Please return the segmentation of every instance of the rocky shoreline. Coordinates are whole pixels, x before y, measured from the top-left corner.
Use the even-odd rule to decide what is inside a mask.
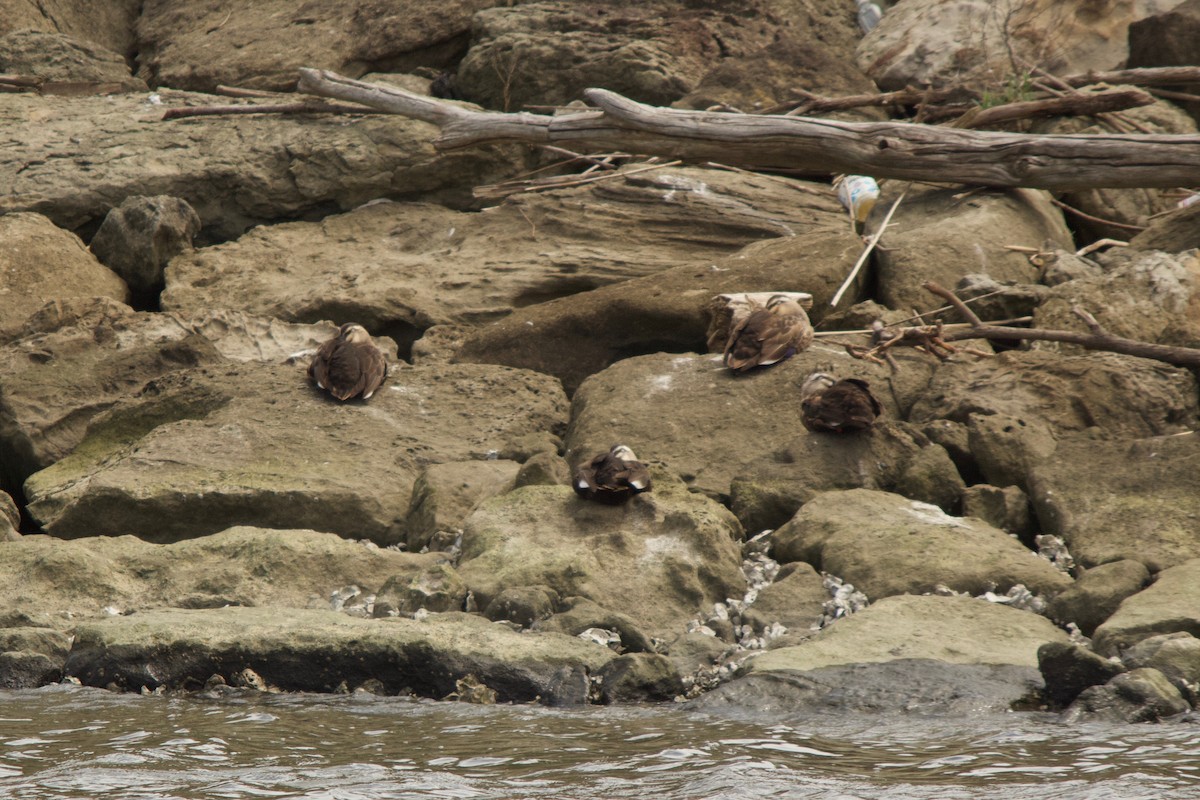
[[[1033,327],[1087,331],[1079,306],[1116,336],[1200,348],[1200,204],[1179,208],[1164,190],[1091,190],[1060,199],[1118,227],[1081,225],[1045,192],[912,185],[875,253],[837,308],[830,302],[864,247],[827,178],[753,174],[716,165],[623,164],[603,176],[490,200],[471,193],[560,158],[509,144],[438,152],[432,124],[371,114],[208,115],[163,121],[163,110],[229,104],[217,86],[290,91],[300,66],[328,68],[421,92],[452,73],[455,97],[501,111],[568,103],[589,85],[680,108],[772,108],[799,82],[814,94],[849,94],[936,80],[897,36],[940,42],[918,7],[951,13],[933,0],[903,0],[863,39],[853,6],[767,0],[736,4],[621,3],[611,18],[562,2],[454,2],[391,13],[363,0],[293,17],[211,3],[68,3],[48,22],[0,0],[0,73],[35,75],[40,91],[0,93],[7,146],[0,155],[0,538],[0,688],[29,688],[64,680],[126,691],[260,690],[397,693],[483,702],[603,703],[684,701],[698,709],[966,712],[1065,708],[1064,719],[1191,719],[1200,693],[1200,392],[1194,372],[1160,362],[1046,341],[1006,350],[979,340],[945,358],[897,347],[890,363],[852,358],[849,333],[924,315],[958,321],[923,284],[951,286],[986,320],[1032,317]],[[816,343],[780,364],[735,375],[705,348],[715,294],[766,291],[811,293]],[[392,367],[372,399],[339,403],[311,386],[304,371],[317,346],[351,320],[370,330]],[[1200,27],[1200,1],[1111,23],[1112,31],[1060,26],[1062,70],[1117,67],[1147,29]],[[814,371],[868,380],[883,410],[872,430],[842,436],[804,430],[798,388]],[[571,470],[619,441],[649,463],[654,488],[616,507],[586,502],[570,489]],[[1125,113],[1145,130],[1196,133],[1189,110],[1164,101]],[[862,235],[873,234],[904,186],[889,182]],[[858,108],[843,118],[883,119],[881,108]],[[1129,244],[1078,250],[1114,233]],[[1076,121],[1036,122],[1045,133]]]

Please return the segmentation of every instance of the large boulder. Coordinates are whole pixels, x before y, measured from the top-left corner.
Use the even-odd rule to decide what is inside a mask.
[[[83,298],[47,304],[25,322],[20,339],[0,349],[0,480],[15,492],[29,475],[68,455],[82,439],[92,418],[165,374],[200,364],[214,364],[225,360],[283,363],[290,355],[317,347],[337,330],[330,324],[301,325],[251,317],[237,312],[210,310],[191,316],[139,312],[108,298]]]
[[[449,538],[452,544],[455,536],[461,534],[462,524],[483,501],[511,490],[515,487],[520,464],[509,459],[492,459],[432,464],[423,471],[414,486],[408,511],[402,520],[397,521],[395,530],[389,535],[389,539],[404,543],[410,551],[417,552],[428,546],[432,549],[441,549],[434,540],[440,536]]]
[[[822,709],[959,713],[1002,711],[1029,700],[1043,685],[1037,666],[1037,649],[1047,642],[1067,642],[1067,636],[1046,619],[1030,613],[969,598],[901,595],[887,598],[828,626],[803,644],[768,651],[749,662],[748,674],[700,698],[694,705],[710,711],[735,706],[774,713]]]
[[[469,365],[394,368],[383,388],[368,402],[338,403],[311,386],[301,367],[229,363],[167,374],[93,421],[83,442],[71,455],[29,478],[25,486],[30,512],[46,532],[66,538],[130,533],[161,543],[202,535],[238,524],[321,530],[388,544],[391,523],[407,511],[414,481],[426,464],[503,456],[525,447],[528,438],[563,426],[567,402],[555,380],[547,376],[500,367]]]
[[[494,4],[497,0],[450,0],[433,5],[414,4],[397,9],[368,0],[328,4],[297,4],[284,0],[267,0],[229,13],[229,7],[220,0],[185,2],[178,0],[153,0],[144,4],[137,28],[142,76],[152,85],[209,92],[220,84],[281,91],[294,89],[299,67],[332,69],[355,78],[372,71],[406,71],[420,65],[445,65],[464,50],[473,12]]]
[[[899,206],[875,253],[878,275],[878,300],[892,309],[928,311],[941,307],[945,302],[922,287],[930,280],[949,288],[955,286],[966,273],[983,274],[1000,283],[1036,283],[1039,271],[1024,254],[1007,248],[1012,245],[1041,248],[1046,244],[1072,250],[1072,238],[1060,211],[1051,205],[1047,193],[1024,189],[976,193],[962,198],[958,189],[941,189],[909,194]],[[868,220],[866,233],[871,234],[891,206],[890,197],[884,197]]]
[[[494,690],[499,701],[575,704],[587,701],[587,678],[615,656],[604,647],[559,634],[520,634],[475,615],[459,613],[437,614],[420,621],[404,618],[362,619],[326,610],[313,610],[230,607],[204,610],[160,610],[80,624],[64,670],[87,685],[135,690],[143,688],[200,688],[213,674],[229,679],[246,668],[254,671],[268,684],[284,690],[332,692],[343,684],[351,688],[373,679],[391,693],[407,690],[426,697],[441,698],[456,690],[456,682],[470,675]]]
[[[865,489],[821,493],[804,505],[794,518],[772,535],[772,556],[782,562],[805,561],[822,571],[837,575],[873,600],[894,595],[930,593],[942,586],[975,595],[990,591],[1003,593],[1019,583],[1038,595],[1054,595],[1070,586],[1071,579],[1004,532],[976,519],[949,516],[937,507],[904,498],[898,495]]]
[[[99,263],[76,236],[55,226],[48,218],[36,213],[0,213],[0,342],[10,339],[19,332],[26,319],[50,300],[104,295],[123,302],[129,297],[128,287],[113,271]]]
[[[1005,98],[1004,91],[1018,93],[1022,61],[1061,75],[1114,68],[1122,65],[1127,55],[1126,34],[1132,23],[1151,13],[1180,4],[1178,0],[1035,0],[1001,8],[986,0],[967,0],[949,3],[942,0],[906,0],[891,7],[876,28],[861,41],[857,55],[859,65],[885,90],[928,84],[969,83]]]
[[[1129,26],[1128,40],[1129,56],[1126,66],[1132,68],[1155,67],[1185,67],[1197,64],[1196,43],[1200,38],[1200,0],[1167,0],[1160,4],[1157,12],[1136,21]],[[1195,95],[1200,92],[1200,81],[1169,87],[1187,94]],[[1200,100],[1185,101],[1181,104],[1200,123]]]
[[[432,325],[442,323],[482,323],[502,317],[519,308],[635,277],[650,275],[687,261],[705,264],[765,237],[787,236],[828,215],[828,203],[797,203],[797,190],[787,183],[715,170],[681,168],[612,178],[589,186],[513,197],[481,213],[465,213],[430,204],[377,203],[316,223],[300,222],[260,227],[235,242],[182,255],[170,262],[162,307],[187,312],[218,305],[296,321],[351,318],[371,329],[411,341]],[[520,340],[532,347],[546,346],[553,331],[522,328]]]
[[[22,689],[33,688],[58,681],[62,678],[64,665],[71,645],[71,636],[57,630],[28,626],[0,628],[0,689]]]
[[[1187,250],[1200,249],[1200,202],[1191,204],[1174,210],[1152,221],[1146,229],[1129,240],[1130,248],[1141,250],[1159,250],[1170,253],[1182,253]]]
[[[1061,440],[1053,456],[1033,465],[1029,477],[1030,494],[1043,532],[1062,536],[1076,561],[1086,567],[1127,559],[1142,562],[1152,573],[1200,556],[1200,538],[1197,534],[1197,521],[1200,517],[1200,435],[1194,432],[1176,436],[1100,441],[1082,435]]]
[[[28,29],[53,34],[60,33],[93,43],[119,54],[131,53],[135,48],[134,28],[143,5],[143,0],[106,0],[98,3],[93,0],[56,0],[52,3],[23,0],[0,0],[0,35]]]
[[[897,353],[902,368],[893,374],[886,366],[853,359],[843,351],[820,343],[775,366],[736,376],[721,365],[720,356],[658,354],[625,359],[586,380],[574,396],[571,425],[566,438],[569,459],[574,463],[619,441],[629,445],[639,456],[664,462],[695,489],[715,497],[728,498],[733,480],[745,474],[750,465],[784,448],[799,452],[817,452],[853,464],[855,456],[839,456],[825,434],[807,434],[801,425],[799,386],[814,370],[867,379],[890,419],[902,417],[924,388],[935,362],[914,353]],[[873,447],[866,441],[851,450],[863,458]],[[893,446],[892,453],[920,449],[914,444]],[[799,437],[812,437],[811,444],[790,444]],[[874,466],[862,480],[873,480]]]
[[[156,93],[72,98],[0,93],[0,139],[10,143],[0,151],[0,213],[37,210],[68,230],[93,229],[111,209],[133,195],[169,195],[186,200],[198,213],[210,241],[237,237],[254,224],[354,208],[378,197],[421,197],[427,201],[472,204],[471,189],[507,175],[513,168],[515,150],[492,146],[439,153],[432,144],[438,129],[431,124],[389,115],[276,115],[207,116],[162,122],[166,108],[213,104],[217,97],[164,90]]]
[[[1200,558],[1193,558],[1178,565],[1163,570],[1151,586],[1127,598],[1110,618],[1096,629],[1092,643],[1096,651],[1104,655],[1119,655],[1125,649],[1152,636],[1182,632],[1200,636]]]
[[[60,94],[129,91],[146,91],[145,81],[133,77],[122,55],[90,41],[79,39],[63,33],[25,29],[17,30],[0,37],[0,72],[35,77],[44,82],[42,90]]]
[[[91,251],[107,266],[116,271],[145,303],[154,302],[164,282],[163,271],[170,259],[182,252],[191,250],[194,237],[200,232],[201,222],[195,211],[182,199],[168,196],[146,197],[130,197],[108,213],[90,244]]]
[[[1086,721],[1116,723],[1155,722],[1191,711],[1190,704],[1164,674],[1154,668],[1138,668],[1118,675],[1102,686],[1094,686],[1084,690],[1063,715],[1064,720],[1070,722]]]
[[[153,544],[133,536],[97,536],[68,541],[33,534],[5,545],[0,565],[0,605],[11,614],[24,614],[66,628],[81,620],[117,613],[130,614],[165,608],[219,608],[227,605],[290,608],[330,608],[331,593],[352,584],[367,594],[379,592],[390,580],[402,576],[412,577],[431,571],[445,558],[439,554],[409,554],[310,530],[276,530],[237,526],[208,536],[166,545]]]
[[[561,597],[584,597],[611,611],[631,616],[647,636],[668,640],[685,631],[688,619],[731,597],[742,598],[746,583],[741,572],[740,527],[729,511],[701,495],[689,492],[667,473],[655,473],[653,491],[636,496],[624,506],[609,506],[581,500],[566,486],[527,486],[483,503],[465,523],[459,572],[482,608],[505,589],[530,586],[549,587]]]
[[[1084,570],[1077,576],[1074,584],[1054,598],[1047,607],[1047,615],[1061,625],[1076,624],[1083,635],[1091,636],[1097,627],[1110,617],[1125,599],[1141,591],[1150,582],[1150,574],[1145,565],[1139,561],[1128,559],[1103,564]]]

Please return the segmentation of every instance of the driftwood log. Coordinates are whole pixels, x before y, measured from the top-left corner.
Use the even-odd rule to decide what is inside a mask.
[[[442,128],[437,147],[449,149],[494,142],[512,141],[606,152],[618,150],[704,162],[714,161],[754,169],[788,170],[824,174],[838,173],[867,174],[875,177],[1008,187],[1020,186],[1061,191],[1097,187],[1174,187],[1200,185],[1200,135],[1097,134],[1093,135],[1037,135],[979,131],[901,123],[854,123],[812,118],[689,111],[648,106],[602,89],[587,89],[583,95],[597,108],[557,116],[479,111],[398,89],[356,81],[326,70],[300,69],[300,90],[430,122]]]

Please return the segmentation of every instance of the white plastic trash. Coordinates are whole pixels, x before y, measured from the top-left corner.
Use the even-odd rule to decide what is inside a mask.
[[[842,178],[837,186],[837,195],[839,200],[848,211],[852,219],[857,223],[864,223],[878,199],[880,194],[880,189],[876,181],[869,176],[849,175]]]
[[[858,23],[863,33],[869,33],[879,22],[883,13],[879,5],[868,0],[856,0],[858,6],[857,13]]]

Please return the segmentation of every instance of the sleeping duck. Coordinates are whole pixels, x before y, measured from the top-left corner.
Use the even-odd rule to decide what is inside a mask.
[[[386,359],[382,351],[375,345],[366,329],[355,323],[348,323],[340,326],[338,335],[326,342],[319,348],[308,369],[309,376],[320,389],[326,390],[337,399],[343,401],[359,396],[365,400],[370,398],[383,382],[387,373]]]
[[[648,491],[652,488],[650,475],[645,465],[640,462],[629,447],[617,443],[607,452],[598,455],[583,464],[576,470],[572,484],[575,491],[582,498],[609,504],[618,504],[626,501],[635,494]]]
[[[755,367],[775,364],[808,347],[814,338],[813,329],[803,308],[795,299],[783,294],[772,295],[765,306],[757,306],[744,317],[736,322],[731,330],[724,350],[724,365],[736,372],[744,372]]]
[[[881,405],[872,394],[866,381],[854,378],[835,380],[828,373],[818,372],[812,374],[805,380],[800,389],[802,421],[807,430],[818,432],[847,433],[869,429],[882,412]]]

